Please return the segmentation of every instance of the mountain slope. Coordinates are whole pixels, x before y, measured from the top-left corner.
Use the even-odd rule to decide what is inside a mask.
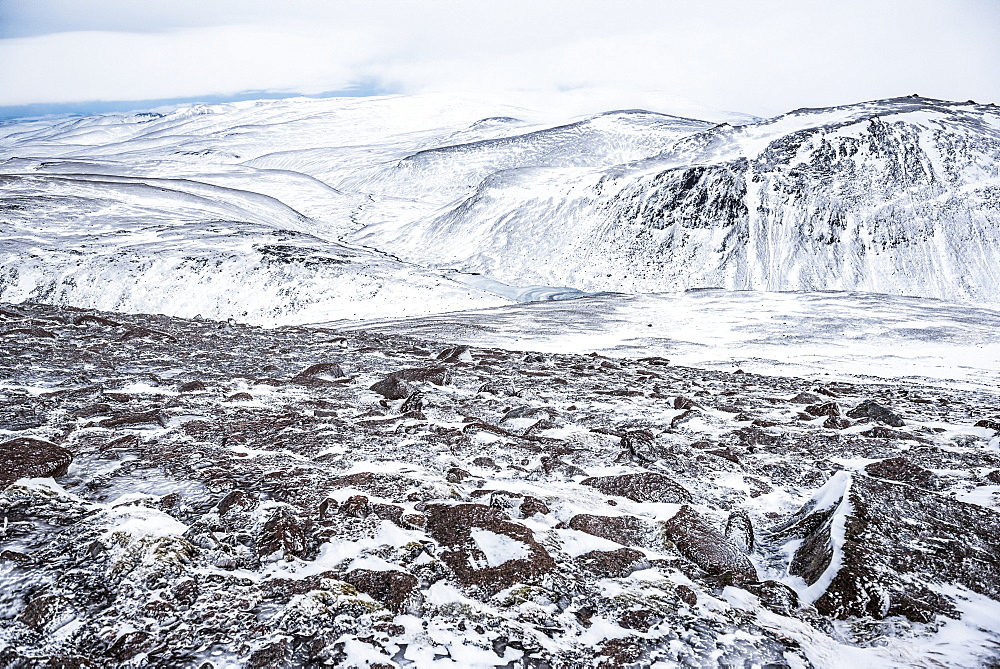
[[[725,124],[686,135],[649,159],[604,169],[570,170],[561,167],[498,171],[487,177],[466,197],[433,215],[406,220],[372,221],[349,238],[423,264],[479,271],[504,281],[565,284],[584,290],[643,292],[710,286],[765,290],[856,290],[967,300],[1000,301],[1000,114],[995,107],[913,98],[902,98],[821,110],[800,110],[760,123],[735,128]]]

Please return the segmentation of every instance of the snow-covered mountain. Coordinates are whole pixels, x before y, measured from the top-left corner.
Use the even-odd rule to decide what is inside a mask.
[[[687,132],[645,159],[599,169],[567,168],[564,163],[494,171],[464,197],[432,214],[404,221],[371,219],[349,238],[423,264],[481,272],[503,281],[566,284],[585,290],[644,292],[704,287],[767,290],[854,290],[968,300],[1000,301],[1000,110],[990,105],[948,103],[920,98],[901,98],[828,109],[804,109],[752,125],[684,126]],[[440,160],[449,155],[457,167],[480,160],[483,149],[475,145],[437,151]]]
[[[704,287],[768,290],[853,290],[992,302],[1000,299],[1000,116],[994,106],[905,98],[799,112],[735,126],[637,110],[611,112],[566,123],[544,123],[527,109],[430,96],[389,98],[261,101],[185,108],[165,112],[29,120],[0,124],[0,300],[31,300],[123,311],[234,319],[265,325],[436,313],[599,291],[649,292]]]

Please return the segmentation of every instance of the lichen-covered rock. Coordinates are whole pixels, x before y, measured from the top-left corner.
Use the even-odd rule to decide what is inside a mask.
[[[444,547],[439,556],[452,570],[460,582],[491,594],[520,583],[535,583],[555,567],[555,563],[541,544],[537,542],[529,528],[512,521],[504,514],[485,505],[473,504],[446,504],[437,503],[426,505],[426,532]]]
[[[415,577],[407,573],[395,570],[379,571],[363,569],[356,569],[344,575],[343,580],[352,585],[360,592],[367,594],[390,610],[399,613],[410,611],[415,611],[420,599],[419,583]]]
[[[879,618],[901,615],[914,621],[926,622],[938,615],[958,615],[948,593],[934,589],[935,583],[955,583],[985,596],[1000,600],[1000,513],[901,483],[841,472],[835,475],[815,499],[775,531],[779,539],[798,543],[788,570],[800,576],[813,587],[811,603],[823,614],[833,617],[868,616]],[[935,573],[934,582],[913,578],[920,574]]]
[[[627,546],[644,546],[650,543],[650,537],[652,533],[652,526],[647,522],[633,516],[600,516],[588,514],[579,514],[570,519],[568,524],[570,528],[600,537]]]
[[[414,391],[409,383],[425,382],[440,386],[450,383],[451,379],[451,373],[446,367],[427,367],[425,368],[411,368],[393,372],[380,381],[372,385],[370,389],[382,395],[387,399],[392,400],[404,399]]]
[[[68,450],[44,440],[26,437],[22,437],[0,443],[0,488],[20,478],[45,478],[65,475],[73,458]]]
[[[677,548],[680,553],[711,575],[725,576],[735,583],[758,580],[756,569],[744,553],[731,543],[690,506],[684,505],[676,515],[663,524],[662,528],[665,535]]]
[[[850,418],[869,418],[884,423],[893,427],[901,427],[906,424],[901,417],[889,409],[871,400],[866,400],[854,408],[848,411],[846,415]]]
[[[904,456],[900,456],[879,461],[866,466],[865,471],[868,475],[879,478],[912,484],[921,487],[934,489],[937,484],[937,477],[933,472],[913,463]]]
[[[687,503],[691,501],[691,494],[682,486],[665,475],[655,472],[641,472],[614,476],[594,477],[584,479],[580,484],[590,486],[607,495],[621,496],[639,502]]]
[[[642,552],[629,548],[623,548],[613,551],[592,551],[582,554],[576,558],[577,563],[585,570],[600,577],[617,578],[622,578],[640,569],[648,568],[649,564]]]

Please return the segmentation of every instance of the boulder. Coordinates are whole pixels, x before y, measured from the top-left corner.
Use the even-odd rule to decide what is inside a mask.
[[[894,427],[901,427],[905,425],[903,419],[891,410],[871,400],[866,400],[846,413],[847,417],[856,419],[863,418],[867,418],[881,422]]]
[[[403,613],[414,608],[419,601],[420,595],[419,583],[415,577],[402,571],[394,570],[378,571],[363,569],[356,569],[347,573],[343,578],[345,582],[350,584],[358,590],[370,596],[390,610],[396,613]]]
[[[788,566],[790,573],[801,576],[812,588],[805,604],[813,604],[820,613],[837,618],[869,616],[877,618],[900,615],[917,622],[928,622],[938,615],[958,615],[948,593],[934,589],[935,582],[957,584],[984,596],[1000,600],[1000,513],[895,481],[839,472],[797,514],[771,532],[773,537],[787,546],[793,541],[797,547]],[[934,574],[934,581],[928,581],[926,574]]]
[[[744,582],[757,580],[756,569],[744,553],[731,543],[690,506],[684,505],[678,513],[663,525],[663,530],[667,538],[672,541],[682,555],[711,575],[724,576],[737,584]]]
[[[387,399],[392,400],[406,399],[413,391],[411,383],[425,382],[440,386],[445,385],[451,381],[451,374],[446,367],[427,367],[425,368],[415,368],[400,370],[392,373],[380,381],[372,385],[370,389],[380,394]]]
[[[646,522],[634,516],[602,516],[586,514],[580,514],[573,517],[568,523],[570,528],[596,536],[627,546],[643,546],[649,543],[653,528]]]
[[[595,550],[580,555],[575,559],[582,569],[602,578],[623,578],[635,571],[649,567],[649,563],[642,552],[629,548],[622,548],[612,551],[605,551]]]
[[[0,443],[0,487],[5,486],[21,478],[55,477],[65,475],[73,458],[68,450],[44,440],[26,437],[22,437]]]
[[[637,502],[687,503],[693,499],[687,490],[665,475],[654,472],[641,472],[615,476],[595,477],[584,479],[580,484],[590,486],[607,495],[621,496]]]
[[[536,541],[530,529],[512,521],[504,513],[484,505],[467,503],[457,504],[432,503],[425,506],[426,532],[444,548],[438,556],[454,573],[459,582],[491,595],[519,583],[536,583],[546,574],[555,568],[555,563],[543,546]]]

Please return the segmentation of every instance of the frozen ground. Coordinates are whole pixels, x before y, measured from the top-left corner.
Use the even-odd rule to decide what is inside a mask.
[[[664,356],[682,365],[831,380],[882,379],[997,390],[1000,384],[1000,310],[931,299],[859,293],[782,292],[702,290],[676,294],[602,295],[555,302],[540,302],[414,318],[368,321],[357,325],[342,323],[343,327],[413,335],[479,346],[567,353],[597,352],[614,357]]]

